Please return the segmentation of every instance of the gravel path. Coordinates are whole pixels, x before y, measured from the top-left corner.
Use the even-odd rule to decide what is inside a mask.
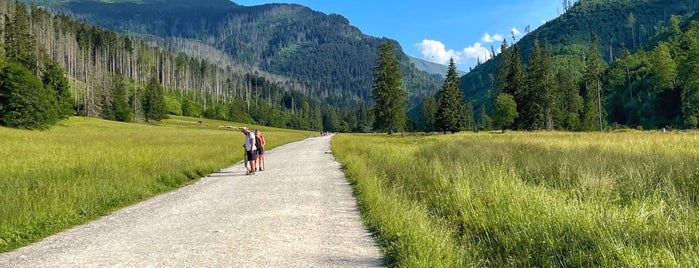
[[[196,183],[123,209],[90,223],[70,229],[18,250],[0,255],[0,267],[346,267],[376,267],[382,265],[382,257],[370,234],[363,226],[351,188],[330,153],[330,137],[319,137],[288,144],[266,152],[267,170],[246,177],[241,163],[201,179]]]

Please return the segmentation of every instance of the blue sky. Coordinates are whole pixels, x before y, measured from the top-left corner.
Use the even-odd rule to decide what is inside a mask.
[[[517,41],[525,31],[525,27],[529,25],[531,30],[556,17],[562,10],[562,0],[454,0],[428,1],[406,0],[285,0],[232,0],[237,4],[249,6],[271,3],[293,3],[300,4],[325,13],[334,13],[342,15],[363,32],[369,35],[394,39],[400,43],[406,54],[438,63],[447,64],[450,58],[454,58],[459,70],[466,70],[475,65],[479,56],[482,62],[488,55],[492,45],[497,50],[505,37],[511,42],[511,33],[515,31]]]

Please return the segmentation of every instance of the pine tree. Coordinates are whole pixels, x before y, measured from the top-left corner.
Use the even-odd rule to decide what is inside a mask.
[[[598,38],[596,34],[592,34],[590,48],[588,49],[587,56],[585,60],[584,84],[585,88],[585,104],[583,125],[585,130],[593,130],[597,129],[603,132],[604,128],[604,124],[603,115],[604,117],[602,94],[602,83],[601,78],[603,69],[603,65],[598,47]]]
[[[510,49],[509,62],[507,65],[509,69],[506,71],[506,75],[503,87],[503,89],[499,94],[508,94],[514,97],[516,103],[521,103],[525,97],[522,95],[525,87],[523,67],[521,57],[518,44],[514,44]],[[521,113],[520,108],[523,108],[518,105],[518,113]]]
[[[584,104],[583,99],[580,95],[580,91],[570,68],[558,70],[556,79],[558,87],[558,92],[560,93],[561,109],[559,116],[557,120],[563,129],[572,130],[581,130],[581,125],[580,116],[582,112]]]
[[[112,113],[114,117],[113,120],[125,122],[129,122],[133,120],[130,107],[128,101],[127,91],[125,82],[123,76],[119,75],[115,75],[112,79],[111,92],[111,103]]]
[[[442,90],[439,93],[439,106],[435,118],[435,129],[440,132],[444,132],[449,131],[453,133],[460,131],[467,127],[468,117],[466,108],[461,90],[459,88],[460,80],[457,73],[454,61],[451,58],[446,77]]]
[[[57,62],[53,60],[50,60],[43,75],[43,83],[46,89],[47,90],[53,90],[56,97],[56,102],[57,106],[56,109],[59,119],[65,119],[74,114],[75,111],[72,98],[70,92],[70,86],[63,70]]]
[[[551,103],[549,103],[549,96],[551,92],[552,76],[553,67],[550,58],[541,47],[539,41],[535,40],[533,53],[526,71],[525,86],[519,95],[517,102],[517,106],[520,110],[519,115],[522,127],[526,129],[533,129],[537,130],[545,127],[549,130],[553,129],[552,123],[549,123],[550,114]]]
[[[493,83],[493,87],[490,94],[492,102],[495,98],[504,91],[507,83],[508,72],[511,70],[510,63],[511,65],[511,53],[509,53],[507,41],[503,39],[503,42],[500,48],[501,53],[499,54],[499,58],[497,67],[496,72]]]
[[[143,106],[146,121],[152,121],[150,120],[158,121],[167,118],[167,110],[162,89],[157,77],[152,76],[147,85],[145,91]]]
[[[373,126],[375,131],[387,131],[389,135],[396,131],[401,131],[405,125],[407,118],[406,114],[407,110],[407,102],[406,98],[407,94],[403,89],[402,84],[402,76],[399,63],[393,53],[394,48],[390,43],[386,42],[380,46],[380,53],[379,58],[375,72],[375,79],[372,90],[372,95],[375,105],[373,108],[374,120]]]

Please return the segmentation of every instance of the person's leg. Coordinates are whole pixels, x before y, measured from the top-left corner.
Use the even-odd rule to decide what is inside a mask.
[[[265,168],[265,162],[264,155],[265,157],[264,151],[260,156],[260,162],[258,162],[258,164],[261,170],[264,170]]]
[[[254,173],[256,170],[256,163],[257,153],[254,149],[252,152],[251,165],[252,169],[251,169],[252,171],[250,172]]]
[[[248,151],[246,151],[246,159],[247,163],[246,170],[246,174],[250,174],[252,170],[252,160],[253,160],[252,156],[252,152]]]

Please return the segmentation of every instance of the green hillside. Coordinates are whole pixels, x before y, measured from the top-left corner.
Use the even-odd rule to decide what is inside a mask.
[[[638,1],[616,0],[585,0],[578,2],[569,10],[557,18],[546,23],[517,42],[521,51],[521,56],[525,65],[532,54],[535,40],[550,44],[559,67],[570,65],[578,77],[582,70],[582,61],[590,42],[590,34],[594,33],[599,36],[600,44],[599,48],[604,60],[610,63],[610,57],[615,58],[621,56],[624,49],[634,51],[650,40],[656,35],[661,33],[668,27],[670,15],[690,16],[698,7],[696,1],[690,0],[642,0]],[[477,111],[482,104],[490,107],[488,92],[492,87],[494,76],[501,57],[497,57],[478,66],[469,73],[462,77],[462,85],[467,101],[473,101]]]

